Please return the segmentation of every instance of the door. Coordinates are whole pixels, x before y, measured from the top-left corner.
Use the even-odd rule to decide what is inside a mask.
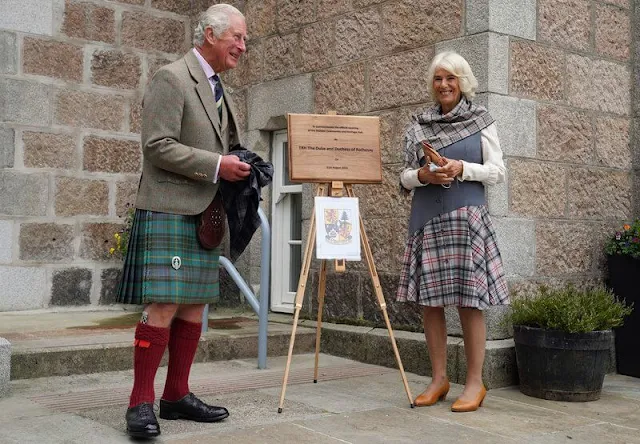
[[[289,181],[289,172],[287,148],[287,131],[275,132],[273,138],[272,156],[274,167],[272,206],[272,243],[271,310],[275,312],[293,313],[296,293],[301,268],[302,256],[302,184],[294,184]]]

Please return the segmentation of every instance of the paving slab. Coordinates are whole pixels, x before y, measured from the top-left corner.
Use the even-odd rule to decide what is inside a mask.
[[[159,443],[220,443],[224,444],[263,443],[426,443],[591,443],[596,442],[606,444],[639,442],[640,428],[634,423],[640,410],[640,400],[635,396],[640,389],[640,380],[618,375],[606,376],[602,400],[586,403],[562,403],[526,397],[514,387],[490,390],[483,406],[477,412],[461,414],[450,412],[451,403],[462,392],[462,386],[453,384],[447,400],[430,407],[410,409],[398,370],[321,354],[318,383],[313,383],[314,354],[299,354],[293,358],[283,413],[277,414],[286,356],[269,358],[269,369],[258,370],[254,358],[194,364],[190,380],[190,388],[206,401],[229,408],[231,416],[221,423],[209,424],[160,420],[162,435],[155,441]],[[0,443],[111,443],[130,442],[126,436],[124,416],[133,375],[131,370],[93,374],[29,379],[11,381],[11,396],[0,400]],[[428,377],[407,373],[408,382],[414,396],[430,382]],[[156,394],[161,392],[167,368],[161,367],[156,378]]]

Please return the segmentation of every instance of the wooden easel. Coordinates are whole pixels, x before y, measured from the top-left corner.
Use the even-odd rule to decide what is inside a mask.
[[[315,204],[311,216],[310,230],[308,235],[302,267],[295,299],[295,311],[288,355],[283,381],[278,413],[282,413],[293,350],[297,325],[308,278],[316,236]],[[379,306],[383,314],[401,376],[411,407],[414,407],[413,401],[386,308],[386,304],[366,233],[362,217],[360,214],[360,233],[361,241]],[[314,376],[314,384],[318,379],[318,368],[323,309],[326,286],[326,260],[322,259],[321,263],[318,290],[318,301],[319,299],[316,339]],[[338,181],[334,181],[329,184],[319,184],[316,196],[326,196],[328,190],[331,197],[343,197],[345,189],[348,197],[355,197],[351,184],[346,184]],[[337,272],[343,272],[345,268],[345,259],[335,260],[335,267]]]

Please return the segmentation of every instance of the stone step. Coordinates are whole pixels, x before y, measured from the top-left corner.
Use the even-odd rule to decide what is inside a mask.
[[[333,324],[323,324],[321,352],[375,365],[397,368],[394,351],[386,329]],[[518,380],[514,343],[512,339],[487,340],[485,359],[483,370],[483,380],[488,390],[517,384]],[[394,335],[405,371],[420,375],[431,376],[432,370],[423,333],[416,333],[404,331],[394,331]],[[466,376],[466,361],[462,338],[449,336],[448,341],[447,372],[450,382],[464,384]],[[309,327],[315,326],[315,321],[303,321],[302,325]]]
[[[18,342],[11,350],[11,380],[95,373],[132,369],[133,363],[133,332],[128,331],[102,335],[93,335],[82,338],[74,337],[57,340],[55,344],[42,340]],[[253,358],[257,358],[258,351],[257,333],[222,335],[212,332],[207,332],[202,335],[194,362],[206,362]],[[270,357],[287,355],[291,331],[284,331],[269,332],[267,354]],[[296,336],[294,353],[308,353],[315,351],[315,331],[301,327]],[[161,365],[167,365],[168,356],[166,352]]]

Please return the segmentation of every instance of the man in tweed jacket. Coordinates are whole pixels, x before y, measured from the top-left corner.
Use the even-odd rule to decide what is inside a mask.
[[[225,408],[207,405],[189,391],[188,378],[201,333],[204,304],[217,300],[219,290],[218,281],[219,249],[206,250],[199,245],[196,235],[197,215],[203,212],[215,197],[221,179],[232,182],[246,179],[251,167],[234,155],[228,155],[229,147],[239,143],[236,113],[230,98],[225,92],[218,74],[235,67],[245,50],[246,26],[242,13],[230,5],[217,4],[203,13],[194,31],[194,48],[182,58],[160,69],[154,76],[145,93],[142,116],[143,169],[136,202],[136,210],[118,298],[121,303],[146,304],[142,319],[137,325],[134,344],[134,384],[126,417],[128,434],[133,437],[150,438],[160,434],[160,428],[153,411],[155,375],[164,351],[169,348],[169,362],[164,392],[160,401],[160,417],[167,420],[182,419],[213,423],[230,415]]]

